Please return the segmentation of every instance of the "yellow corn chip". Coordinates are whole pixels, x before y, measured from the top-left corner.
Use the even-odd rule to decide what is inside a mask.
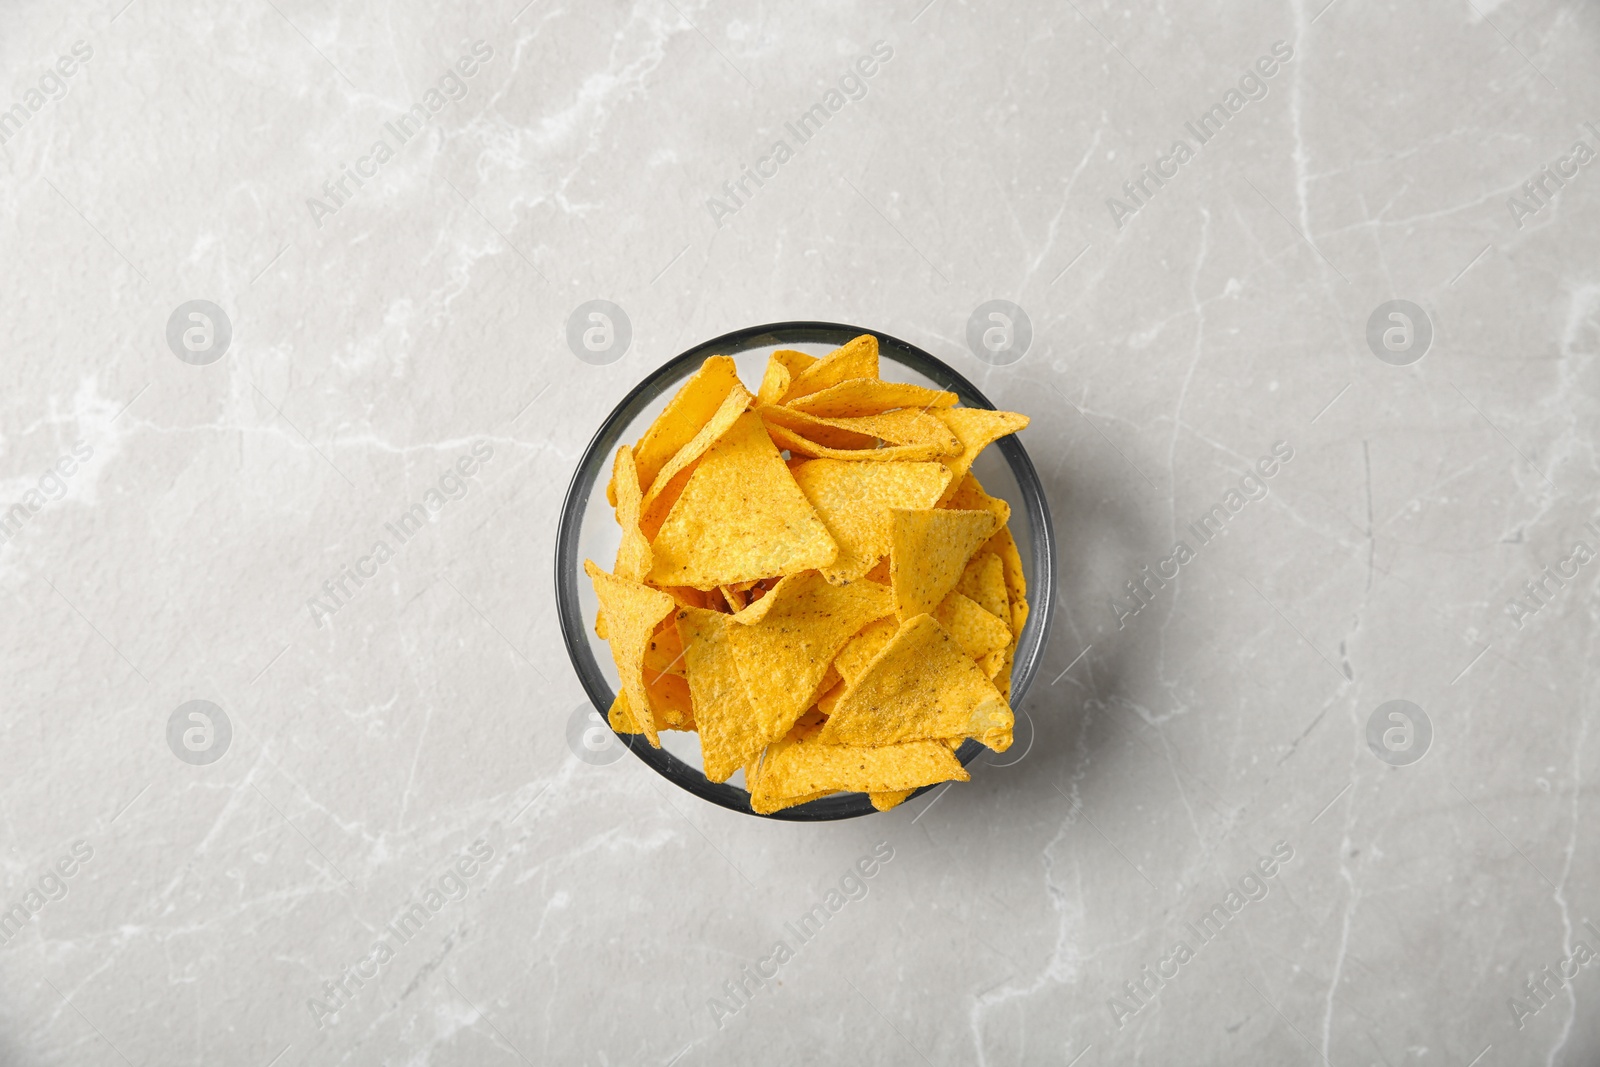
[[[970,777],[947,745],[936,739],[881,745],[843,745],[822,743],[819,735],[801,735],[783,739],[768,749],[761,785],[763,793],[775,797],[803,796],[831,790],[858,792],[883,792],[913,789],[948,780],[967,781]]]
[[[644,494],[641,506],[641,524],[647,536],[654,536],[672,505],[676,501],[692,472],[691,468],[734,424],[747,409],[752,396],[736,382],[710,419],[661,469],[654,482]]]
[[[638,734],[643,731],[638,725],[628,705],[626,692],[618,691],[608,711],[607,717],[609,724],[616,733],[623,734]]]
[[[977,659],[978,666],[991,681],[996,681],[1000,670],[1005,664],[1007,659],[1008,647],[1003,647],[987,653]]]
[[[877,448],[880,440],[889,445],[915,445],[935,448],[940,456],[954,456],[961,451],[960,441],[940,418],[918,409],[903,409],[877,415],[849,418],[824,418],[801,413],[784,406],[774,406],[762,409],[763,418],[770,424],[776,424],[818,445],[839,450],[856,450]]]
[[[651,636],[644,653],[643,663],[647,685],[652,683],[656,676],[669,673],[683,677],[687,673],[683,659],[684,646],[674,621],[670,617],[668,623]]]
[[[947,497],[952,496],[961,486],[974,460],[981,451],[996,439],[1019,431],[1029,424],[1029,417],[1020,414],[975,408],[949,408],[936,413],[960,439],[963,447],[961,454],[943,459],[955,476],[946,492]]]
[[[906,383],[861,378],[846,381],[803,397],[791,397],[784,405],[795,411],[821,417],[856,417],[876,414],[899,408],[909,408],[923,410],[949,408],[957,402],[957,394]]]
[[[782,425],[769,422],[768,431],[774,444],[794,455],[816,458],[830,458],[844,460],[881,462],[890,461],[926,461],[940,458],[943,454],[936,443],[893,445],[876,448],[844,449],[832,448],[809,439]]]
[[[755,728],[765,744],[780,739],[811,704],[835,656],[848,640],[869,621],[887,613],[891,607],[890,591],[874,583],[858,582],[840,586],[831,585],[813,570],[783,579],[765,598],[733,617],[735,624],[728,632],[739,676],[743,679]]]
[[[874,620],[853,636],[835,657],[834,666],[843,680],[848,684],[853,684],[870,662],[889,642],[898,630],[898,619],[891,614]],[[832,709],[824,709],[830,714]]]
[[[738,625],[727,615],[709,610],[683,609],[677,616],[678,629],[684,635],[684,655],[700,738],[704,773],[710,781],[724,782],[740,767],[756,758],[769,741],[760,732],[736,666],[728,631]]]
[[[799,488],[770,440],[757,413],[745,413],[700,460],[653,542],[652,584],[687,585],[702,589],[824,566],[833,563],[839,549]]]
[[[585,561],[585,570],[591,579],[607,623],[609,645],[619,674],[622,691],[629,695],[629,706],[638,710],[650,707],[643,667],[644,653],[657,625],[676,608],[676,602],[666,593],[604,572],[591,561]],[[660,747],[653,721],[641,724],[653,747]]]
[[[889,564],[889,560],[886,555],[871,569],[863,576],[866,580],[870,580],[880,584],[889,585],[891,581]]]
[[[879,811],[886,811],[901,804],[916,790],[912,789],[883,792],[869,792],[869,798],[875,809]]]
[[[855,338],[795,375],[784,397],[786,401],[810,395],[849,379],[861,378],[874,379],[878,378],[878,344],[876,336],[865,334]]]
[[[820,569],[830,582],[838,583],[852,581],[867,573],[890,550],[891,508],[930,509],[945,487],[950,471],[938,462],[853,463],[834,459],[812,459],[792,468],[793,477],[840,548],[835,562]]]
[[[961,511],[945,509],[895,509],[891,510],[890,577],[896,600],[896,612],[902,621],[934,611],[960,579],[973,552],[994,533],[995,517],[988,511]]]
[[[1008,528],[1000,528],[984,547],[996,554],[1001,559],[1010,605],[1010,622],[1014,636],[1020,636],[1029,613],[1029,608],[1026,596],[1026,580],[1017,546]]]
[[[1005,700],[954,639],[931,615],[920,615],[908,620],[835,704],[833,713],[818,733],[818,740],[828,744],[887,745],[909,741],[983,735],[1010,727],[1013,716]]]
[[[763,407],[760,414],[770,427],[778,426],[814,444],[838,450],[861,450],[877,448],[879,439],[876,435],[838,424],[846,420],[825,420],[795,412],[781,405]]]
[[[652,711],[652,723],[658,732],[669,730],[695,731],[697,727],[692,711],[690,694],[684,679],[674,676],[664,676],[659,682],[647,685],[646,689]],[[619,692],[608,712],[608,721],[617,733],[639,734],[642,730],[631,710],[625,692]]]
[[[961,510],[987,510],[996,514],[998,526],[1005,526],[1009,519],[1011,511],[1009,503],[1002,499],[990,496],[985,492],[975,476],[969,470],[961,480],[955,492],[945,496],[940,506]]]
[[[650,544],[639,528],[642,497],[631,447],[624,445],[619,448],[614,461],[612,483],[616,490],[616,517],[622,532],[615,568],[616,576],[641,583],[649,572],[652,560]]]
[[[729,392],[739,381],[735,362],[727,356],[713,356],[706,360],[678,391],[632,449],[641,488],[646,491],[652,486],[660,469],[709,421]],[[615,506],[617,500],[614,481],[607,489],[608,500]]]
[[[951,591],[932,614],[955,639],[969,657],[977,660],[991,653],[1005,649],[1013,641],[1010,623],[988,612],[972,600],[956,591]]]
[[[1003,564],[999,555],[985,548],[980,549],[969,562],[956,586],[956,590],[974,601],[985,610],[1009,623],[1011,617]]]
[[[754,404],[760,407],[779,403],[789,388],[794,378],[816,363],[816,358],[795,350],[776,350],[771,354]]]

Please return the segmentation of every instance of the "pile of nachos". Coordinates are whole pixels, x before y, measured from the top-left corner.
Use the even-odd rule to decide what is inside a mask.
[[[879,811],[894,807],[921,786],[969,777],[954,752],[969,737],[1000,753],[1011,745],[1010,666],[1029,610],[1020,556],[1008,528],[1009,504],[987,494],[969,469],[981,449],[1029,424],[1021,414],[958,406],[954,393],[879,378],[878,338],[864,334],[821,358],[790,350],[773,351],[756,394],[743,387],[731,357],[713,355],[688,379],[636,443],[618,448],[607,490],[622,536],[612,572],[585,561],[600,605],[595,632],[608,643],[621,679],[608,722],[620,734],[642,734],[657,748],[661,730],[697,731],[706,778],[723,783],[742,767],[753,811],[766,814],[840,791],[866,793]]]

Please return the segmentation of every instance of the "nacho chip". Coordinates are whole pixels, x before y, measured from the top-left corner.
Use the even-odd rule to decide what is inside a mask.
[[[906,383],[862,378],[843,382],[803,397],[791,397],[784,405],[795,411],[821,417],[855,417],[873,415],[899,408],[925,410],[949,408],[957,402],[957,394]]]
[[[654,584],[685,585],[705,589],[751,579],[781,575],[832,564],[839,550],[784,464],[756,413],[745,413],[700,460],[653,542],[654,564],[649,579]]]
[[[945,509],[895,509],[891,511],[890,577],[896,600],[896,611],[902,621],[935,610],[960,579],[973,552],[994,533],[995,515],[986,511],[961,511]]]
[[[985,492],[975,476],[969,470],[961,480],[954,493],[947,494],[940,506],[961,510],[988,510],[995,514],[999,526],[1005,526],[1009,519],[1011,511],[1009,503],[1002,499],[990,496]]]
[[[886,811],[903,803],[916,789],[906,789],[897,791],[881,792],[869,792],[869,799],[877,811]]]
[[[1020,636],[1029,613],[1029,608],[1026,597],[1026,580],[1017,546],[1008,528],[1001,527],[985,546],[1001,559],[1010,605],[1010,620],[1014,636]]]
[[[794,378],[816,363],[816,358],[800,351],[779,349],[771,353],[754,404],[757,408],[779,403],[787,392]]]
[[[1003,563],[999,555],[988,550],[987,546],[978,551],[969,562],[956,586],[956,590],[974,601],[985,610],[1009,623],[1011,617]],[[989,544],[995,540],[991,537]]]
[[[768,430],[775,445],[795,455],[811,458],[830,458],[844,460],[877,462],[896,461],[925,461],[938,459],[943,455],[938,444],[919,444],[891,445],[879,448],[842,449],[832,448],[811,440],[781,425],[769,422]]]
[[[889,590],[872,583],[860,582],[833,587],[813,570],[783,579],[773,591],[757,603],[732,617],[735,625],[728,633],[739,675],[743,679],[752,714],[752,723],[765,744],[781,739],[813,702],[835,656],[848,640],[869,621],[887,613],[891,606]]]
[[[898,618],[890,614],[873,621],[860,630],[838,653],[833,664],[841,678],[848,684],[856,680],[875,656],[888,644],[899,628]]]
[[[881,414],[850,418],[824,418],[801,413],[784,406],[762,408],[762,416],[770,424],[781,426],[815,444],[839,450],[856,450],[878,448],[880,440],[889,445],[914,445],[934,448],[939,456],[955,456],[962,450],[960,441],[944,422],[936,416],[917,409],[903,409]]]
[[[1013,720],[1010,706],[949,633],[930,615],[919,615],[905,622],[890,642],[846,690],[817,736],[825,744],[887,745],[910,741],[981,735],[1009,728]]]
[[[748,408],[752,396],[736,382],[706,424],[663,465],[652,484],[645,491],[641,505],[641,526],[647,536],[654,537],[670,508],[679,496],[692,473],[692,467],[734,424]]]
[[[670,617],[668,622],[652,635],[645,649],[643,660],[646,684],[651,684],[656,676],[671,673],[683,678],[686,674],[684,659],[684,646],[674,621]]]
[[[702,759],[706,778],[716,782],[726,781],[737,769],[757,757],[769,741],[756,727],[756,718],[748,702],[745,687],[735,665],[733,647],[729,640],[729,629],[738,625],[730,616],[709,610],[685,609],[678,613],[677,625],[684,638],[684,656],[701,742]]]
[[[684,678],[668,675],[646,684],[646,692],[652,712],[652,722],[657,732],[669,730],[695,731],[697,727],[692,711],[690,694]],[[607,719],[613,730],[620,734],[639,734],[643,731],[629,705],[626,691],[617,693],[608,712]]]
[[[794,479],[840,548],[835,562],[821,568],[826,579],[835,583],[853,581],[866,573],[890,551],[891,508],[929,509],[943,491],[950,471],[938,462],[890,462],[861,464],[832,459],[812,459],[792,469]]]
[[[865,334],[853,339],[795,375],[784,397],[785,402],[813,394],[847,380],[859,378],[876,379],[878,375],[878,342],[876,336]]]
[[[970,658],[977,660],[991,653],[1004,650],[1013,640],[1009,619],[1003,620],[987,611],[959,592],[951,591],[932,614],[958,643]]]
[[[1006,664],[1008,653],[1008,647],[1002,647],[977,658],[978,666],[991,681],[996,681],[1002,667]],[[1001,695],[1005,695],[1004,689]]]
[[[828,790],[859,792],[885,792],[907,790],[949,780],[967,781],[969,775],[947,746],[937,739],[882,745],[842,745],[821,743],[819,735],[799,735],[777,742],[768,751],[761,785],[764,793],[773,797],[807,796]]]
[[[706,360],[678,391],[632,449],[641,489],[646,491],[652,486],[660,469],[709,421],[734,385],[739,383],[736,365],[730,357],[714,356]],[[616,505],[615,483],[608,486],[608,501]]]
[[[865,580],[870,580],[887,586],[891,583],[889,560],[886,555],[871,569],[863,576]]]
[[[628,705],[626,692],[618,691],[607,713],[607,720],[613,731],[619,734],[631,734],[636,735],[642,732],[633,715]]]
[[[609,645],[620,677],[622,691],[628,695],[630,708],[649,708],[643,665],[644,652],[658,624],[676,608],[676,602],[665,592],[606,573],[591,561],[585,561],[585,570],[591,579],[607,623]],[[640,723],[653,747],[660,747],[653,721]]]
[[[945,496],[952,496],[960,487],[974,460],[983,449],[999,438],[1019,431],[1029,424],[1029,417],[1020,414],[975,408],[949,408],[936,413],[960,439],[963,446],[962,453],[942,460],[955,474]]]
[[[616,504],[615,515],[622,532],[614,573],[619,577],[640,583],[649,572],[652,560],[650,544],[639,528],[642,497],[631,447],[624,445],[619,448],[614,460],[612,482],[616,492]]]

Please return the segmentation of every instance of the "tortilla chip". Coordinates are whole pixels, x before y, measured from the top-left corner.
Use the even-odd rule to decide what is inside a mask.
[[[1004,565],[998,555],[985,547],[979,549],[968,563],[955,589],[974,601],[985,610],[1009,623],[1010,618],[1009,601],[1004,574]]]
[[[855,792],[885,792],[907,790],[949,780],[969,781],[969,774],[941,740],[926,740],[884,745],[844,745],[822,743],[818,734],[786,738],[768,749],[761,787],[764,794],[774,797],[804,796],[832,790]]]
[[[813,570],[783,579],[774,590],[758,602],[732,618],[735,624],[728,632],[739,676],[743,679],[752,714],[752,725],[766,745],[783,737],[813,701],[834,657],[850,638],[868,622],[889,612],[892,597],[886,588],[865,581],[834,587]]]
[[[835,562],[820,569],[828,580],[837,584],[860,578],[890,551],[891,508],[929,509],[945,488],[950,471],[938,462],[853,463],[834,459],[812,459],[792,468],[794,479],[840,548]]]
[[[860,630],[838,653],[833,664],[841,678],[848,684],[856,680],[875,656],[888,644],[899,628],[898,619],[890,613],[873,621]]]
[[[902,621],[934,611],[959,581],[973,552],[994,533],[995,515],[986,511],[963,511],[944,509],[895,509],[891,511],[890,577],[896,600],[896,612]]]
[[[1012,712],[1002,695],[962,651],[957,641],[930,615],[919,615],[905,622],[890,642],[846,690],[817,736],[825,744],[889,745],[909,741],[983,735],[1012,726]]]
[[[637,471],[631,447],[624,445],[619,448],[614,460],[612,480],[616,495],[615,516],[622,531],[622,535],[615,566],[615,575],[630,581],[641,582],[649,572],[652,560],[650,544],[639,528],[642,500]]]
[[[891,581],[890,574],[889,560],[886,556],[864,575],[864,579],[873,581],[880,584],[889,585]]]
[[[886,811],[903,803],[916,789],[901,790],[884,792],[869,792],[869,799],[876,810],[880,811]]]
[[[1026,580],[1017,546],[1008,528],[1000,528],[984,547],[995,553],[1002,562],[1010,606],[1010,621],[1014,635],[1019,638],[1029,613],[1029,608],[1026,596]]]
[[[872,415],[900,408],[924,410],[949,408],[957,403],[956,393],[922,387],[908,383],[863,379],[845,381],[804,397],[791,397],[784,405],[795,411],[821,417],[855,417]]]
[[[816,710],[823,716],[830,715],[839,698],[841,697],[846,686],[837,673],[833,673],[835,684],[830,687],[826,685],[828,679],[824,679],[823,694],[816,700]]]
[[[773,406],[762,409],[763,418],[770,424],[781,426],[815,444],[838,450],[877,449],[879,440],[891,445],[916,445],[934,448],[941,457],[958,455],[962,447],[958,438],[939,417],[917,409],[903,409],[882,414],[851,418],[824,418],[801,413],[784,406]]]
[[[646,692],[655,727],[658,731],[671,730],[696,731],[697,725],[693,707],[691,691],[685,678],[677,674],[667,673],[652,675],[647,672],[646,683]]]
[[[768,742],[759,732],[734,660],[733,648],[728,639],[730,628],[736,626],[729,615],[707,610],[684,609],[677,614],[677,626],[684,639],[684,657],[700,738],[704,774],[710,781],[724,782],[739,768],[757,757]]]
[[[645,649],[643,660],[646,684],[652,684],[655,676],[671,673],[683,678],[686,674],[684,659],[684,646],[677,628],[671,618],[665,625],[652,635]]]
[[[1011,677],[1016,647],[1015,641],[1003,651],[1003,660],[999,669],[992,679],[998,690],[1009,702],[1009,697],[1011,685]]]
[[[761,415],[768,424],[770,434],[772,425],[778,426],[804,438],[811,443],[838,450],[864,450],[878,447],[878,436],[846,426],[838,425],[846,420],[826,420],[795,412],[781,405],[761,408]]]
[[[768,431],[774,444],[792,454],[812,458],[830,458],[843,460],[876,462],[895,461],[925,461],[939,459],[943,454],[938,444],[920,444],[890,445],[878,448],[842,449],[830,447],[811,440],[782,425],[769,422]]]
[[[713,356],[706,360],[678,391],[634,446],[633,453],[641,490],[649,490],[660,470],[709,421],[731,389],[739,381],[735,362],[727,356]],[[614,482],[607,489],[608,500],[614,505],[617,501]]]
[[[940,506],[961,510],[987,510],[996,514],[998,526],[1006,526],[1011,513],[1011,508],[1008,502],[1002,499],[990,496],[985,492],[975,476],[969,470],[961,480],[955,492],[946,495]]]
[[[975,660],[1006,648],[1013,641],[1009,619],[1002,619],[985,610],[972,600],[957,591],[951,591],[932,614],[957,641],[967,655]]]
[[[1008,648],[1002,647],[976,658],[979,667],[991,681],[996,681],[1000,670],[1006,663]],[[1001,695],[1005,695],[1003,690]]]
[[[876,336],[865,334],[853,339],[795,375],[784,397],[785,402],[813,394],[847,380],[859,378],[876,379],[878,375],[878,342]]]
[[[756,413],[747,413],[702,457],[655,538],[651,582],[662,585],[686,585],[701,589],[831,565],[839,550],[784,464]]]
[[[644,652],[658,624],[676,608],[676,602],[667,593],[605,573],[591,561],[585,560],[585,570],[591,579],[607,621],[609,646],[620,677],[622,691],[628,695],[630,707],[637,709],[650,707],[643,668]],[[659,747],[654,721],[640,724],[653,747]]]
[[[647,536],[654,537],[667,513],[682,491],[692,473],[692,467],[718,440],[722,438],[748,408],[752,396],[736,382],[706,424],[668,460],[644,494],[641,506],[641,526]]]
[[[961,454],[943,460],[955,475],[946,493],[947,498],[960,488],[974,460],[981,451],[996,439],[1021,430],[1029,424],[1029,417],[1020,414],[977,408],[951,408],[936,412],[959,438],[963,446]]]
[[[755,406],[759,408],[781,402],[791,383],[817,361],[817,357],[798,352],[791,348],[781,348],[767,357],[767,370],[761,377],[761,387],[756,393]]]
[[[613,731],[619,734],[638,734],[643,731],[638,725],[628,705],[626,693],[618,691],[607,713],[607,720]]]

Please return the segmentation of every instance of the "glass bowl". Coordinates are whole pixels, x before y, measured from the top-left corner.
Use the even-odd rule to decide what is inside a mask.
[[[621,536],[603,488],[617,447],[637,440],[684,380],[712,354],[734,357],[742,381],[752,392],[759,383],[770,351],[790,347],[818,357],[867,332],[878,337],[881,377],[954,391],[964,406],[993,409],[993,405],[963,376],[922,349],[880,332],[853,325],[807,321],[753,326],[706,341],[675,357],[645,378],[610,413],[581,456],[561,509],[557,538],[555,568],[556,599],[562,632],[569,656],[590,702],[603,718],[614,697],[618,678],[608,645],[593,633],[598,602],[582,567],[587,558],[610,571]],[[1015,652],[1010,703],[1018,708],[1038,670],[1046,646],[1055,587],[1053,531],[1042,483],[1020,440],[1012,434],[985,449],[971,469],[989,494],[1005,499],[1012,507],[1010,526],[1021,556],[1031,610]],[[740,771],[726,783],[713,783],[702,774],[698,734],[663,730],[659,750],[640,735],[619,735],[620,740],[651,768],[677,786],[720,806],[753,815]],[[764,816],[791,821],[837,820],[876,812],[864,793],[838,793]],[[965,765],[986,749],[969,739],[956,754]]]

